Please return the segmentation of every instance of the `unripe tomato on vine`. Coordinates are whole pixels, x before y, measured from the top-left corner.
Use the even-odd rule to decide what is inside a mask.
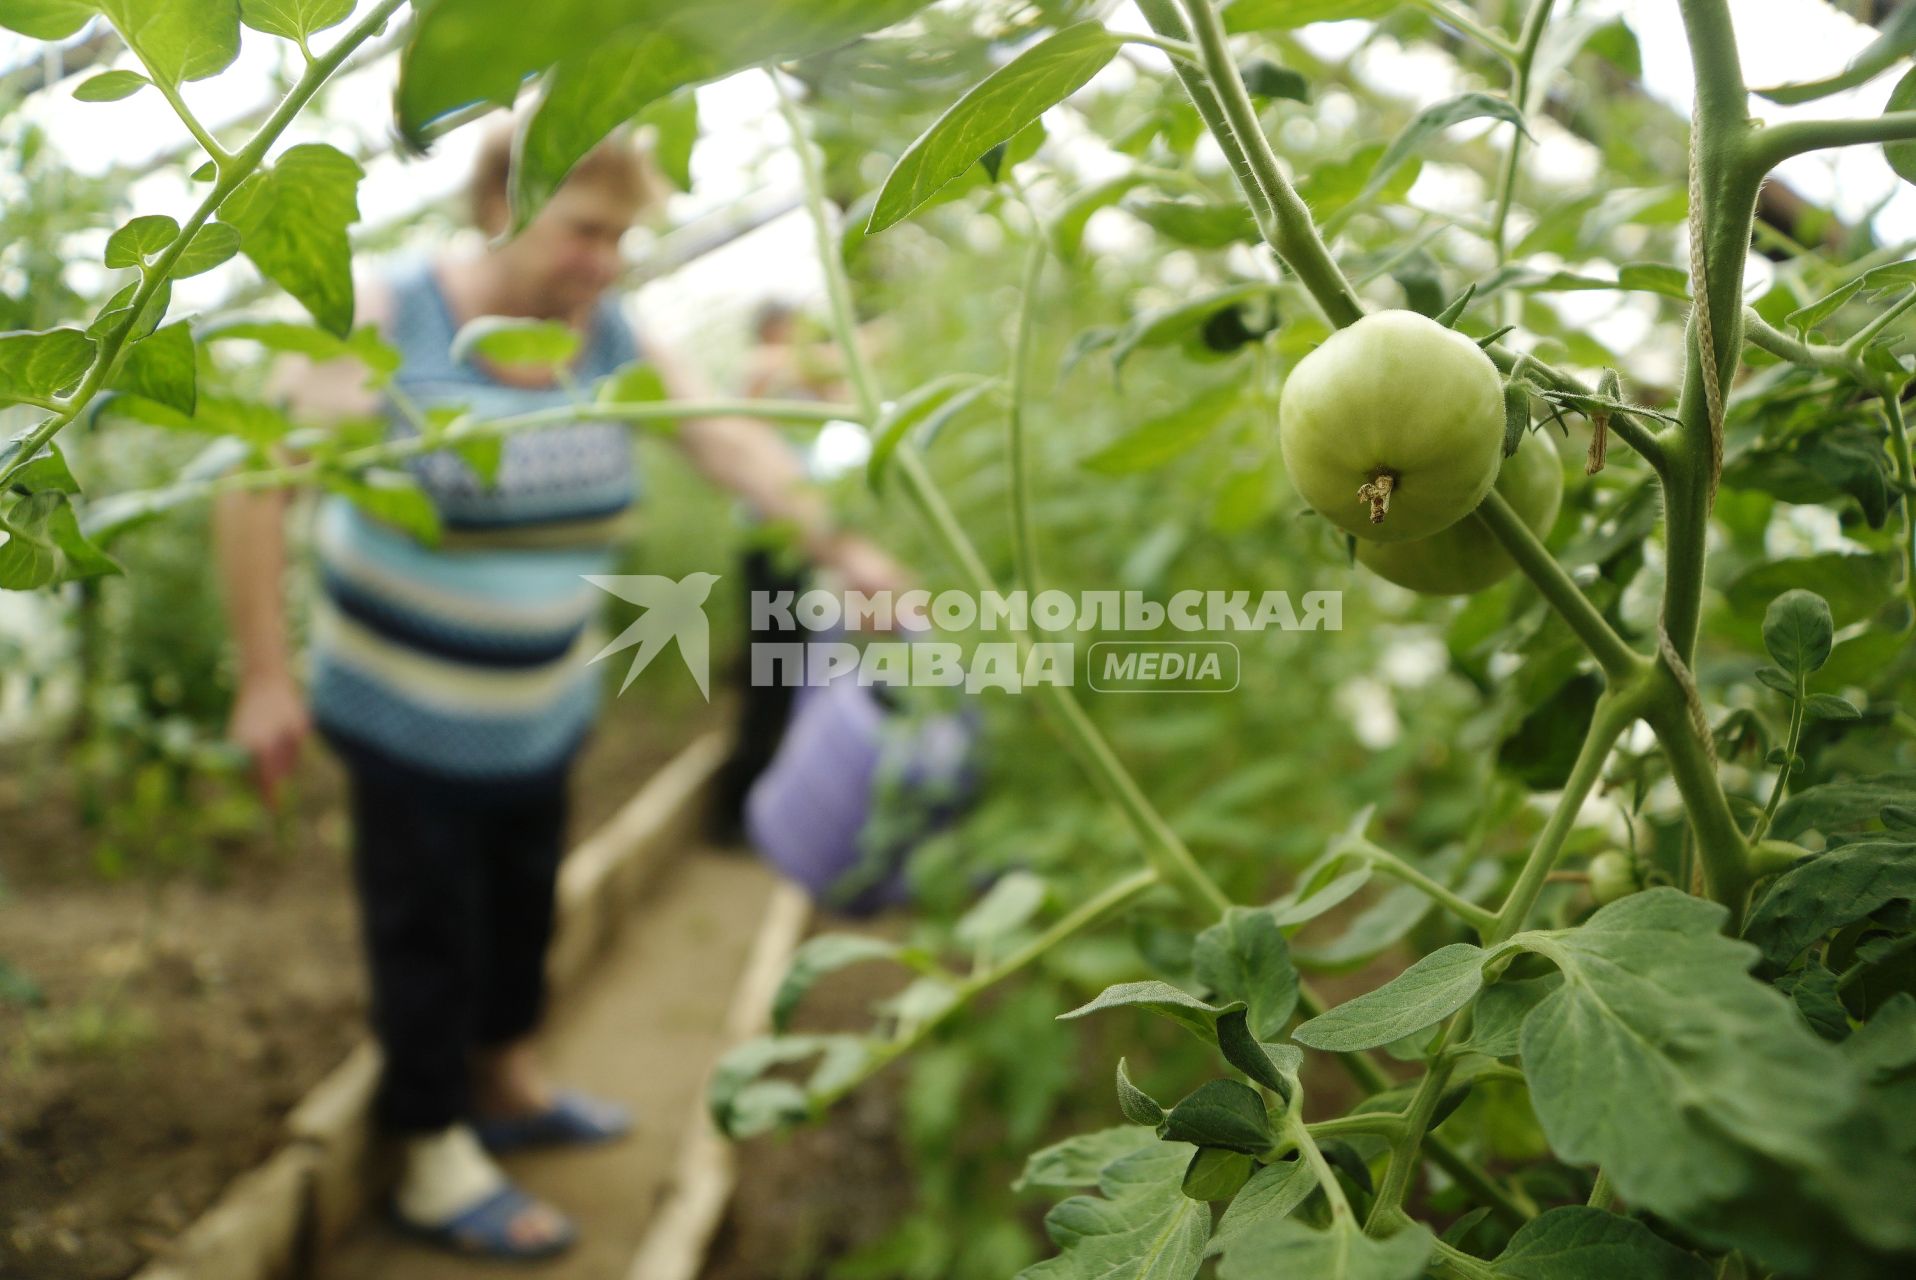
[[[1374,312],[1334,334],[1297,364],[1283,387],[1279,403],[1281,453],[1293,485],[1312,507],[1343,529],[1363,539],[1385,542],[1427,537],[1456,523],[1475,508],[1497,479],[1504,433],[1503,381],[1491,360],[1471,339],[1413,311]]]
[[[1640,889],[1633,862],[1628,855],[1613,849],[1604,851],[1593,857],[1589,865],[1590,889],[1598,905],[1605,905],[1635,893]]]

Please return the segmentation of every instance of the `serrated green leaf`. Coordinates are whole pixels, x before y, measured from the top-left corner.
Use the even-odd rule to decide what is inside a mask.
[[[114,389],[149,399],[191,416],[197,409],[197,361],[195,345],[188,322],[180,321],[163,327],[127,347],[118,372],[111,384]]]
[[[1240,70],[1248,92],[1257,97],[1305,102],[1309,101],[1309,81],[1302,73],[1282,66],[1266,58],[1252,58]]]
[[[1160,1136],[1166,1140],[1255,1154],[1269,1148],[1275,1140],[1261,1096],[1253,1089],[1235,1080],[1212,1080],[1206,1082],[1166,1112],[1160,1126]]]
[[[1211,1253],[1228,1252],[1248,1233],[1259,1226],[1287,1218],[1317,1187],[1315,1175],[1308,1162],[1300,1158],[1273,1164],[1256,1171],[1234,1199],[1219,1221],[1210,1245]]]
[[[338,24],[351,15],[355,6],[354,0],[239,0],[240,20],[244,25],[267,34],[298,41]]]
[[[351,329],[355,309],[347,226],[358,220],[357,184],[364,175],[359,163],[327,144],[303,144],[287,149],[271,167],[249,176],[221,206],[221,217],[241,235],[241,251],[266,275],[302,303],[323,329],[342,337]]]
[[[1233,907],[1221,922],[1198,933],[1193,953],[1196,976],[1220,999],[1245,1003],[1248,1029],[1259,1040],[1272,1040],[1281,1032],[1296,1005],[1299,979],[1290,959],[1288,944],[1269,911]]]
[[[1260,235],[1256,221],[1248,207],[1239,202],[1210,202],[1154,197],[1125,198],[1120,207],[1168,239],[1197,248],[1216,249],[1259,240]]]
[[[1072,1189],[1098,1186],[1101,1171],[1114,1160],[1158,1143],[1153,1121],[1148,1125],[1125,1125],[1073,1136],[1033,1153],[1027,1158],[1021,1175],[1011,1186],[1017,1193],[1030,1188]]]
[[[1202,1148],[1193,1155],[1180,1188],[1188,1198],[1199,1201],[1214,1201],[1229,1200],[1246,1184],[1255,1166],[1251,1155],[1215,1148]]]
[[[1129,1077],[1127,1061],[1120,1057],[1115,1074],[1116,1092],[1121,1113],[1134,1124],[1148,1125],[1154,1128],[1162,1123],[1165,1114],[1164,1109],[1156,1100],[1135,1085]]]
[[[47,400],[71,390],[85,374],[94,359],[95,344],[89,336],[76,329],[61,328],[43,332],[25,331],[0,333],[0,405],[24,399]]]
[[[1499,1280],[1682,1280],[1711,1280],[1712,1271],[1701,1259],[1662,1239],[1640,1222],[1593,1207],[1563,1206],[1549,1211],[1524,1224],[1490,1266],[1490,1275]]]
[[[1885,804],[1909,803],[1916,794],[1916,771],[1908,770],[1824,783],[1798,791],[1778,809],[1770,833],[1782,839],[1794,839],[1810,829],[1830,834],[1873,821]]]
[[[1883,143],[1884,156],[1893,171],[1906,182],[1916,183],[1916,139]],[[1916,109],[1916,68],[1902,77],[1894,87],[1885,106],[1885,113]],[[1916,14],[1916,7],[1905,6],[1904,15]]]
[[[1892,901],[1916,899],[1916,843],[1870,840],[1838,846],[1779,875],[1751,913],[1742,935],[1760,949],[1766,967],[1779,970],[1824,934],[1865,918]]]
[[[239,0],[95,0],[98,9],[114,26],[157,83],[172,85],[203,79],[219,73],[232,63],[239,51]]]
[[[1827,1249],[1839,1215],[1851,1238],[1895,1247],[1916,1232],[1916,1221],[1868,1184],[1884,1174],[1855,1150],[1861,1102],[1859,1081],[1834,1048],[1810,1033],[1781,994],[1747,974],[1757,949],[1720,935],[1726,909],[1663,886],[1603,906],[1579,929],[1521,935],[1512,942],[1552,959],[1565,981],[1524,1020],[1521,1048],[1533,1106],[1554,1153],[1571,1163],[1601,1166],[1626,1202],[1655,1213],[1720,1248],[1746,1248],[1775,1269],[1800,1269],[1813,1251]],[[1793,1196],[1794,1213],[1779,1216],[1775,1195]]]
[[[1852,704],[1839,696],[1823,693],[1810,694],[1804,706],[1808,714],[1817,719],[1838,721],[1859,719],[1862,713]]]
[[[1378,1047],[1435,1024],[1467,1004],[1483,986],[1483,966],[1494,954],[1467,943],[1453,943],[1423,957],[1386,984],[1307,1021],[1294,1029],[1293,1038],[1299,1043],[1322,1050],[1342,1052]]]
[[[239,233],[231,226],[223,222],[211,221],[200,227],[186,247],[175,260],[170,276],[172,280],[186,279],[216,268],[232,258],[240,250],[241,240]]]
[[[1296,1218],[1286,1217],[1260,1223],[1240,1233],[1224,1252],[1218,1271],[1219,1280],[1269,1280],[1273,1277],[1307,1277],[1311,1280],[1419,1280],[1433,1247],[1433,1236],[1419,1223],[1386,1238],[1368,1237],[1349,1219],[1339,1219],[1327,1230],[1317,1229]]]

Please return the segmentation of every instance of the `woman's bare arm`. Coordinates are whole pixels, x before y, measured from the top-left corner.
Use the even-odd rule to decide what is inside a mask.
[[[291,495],[284,490],[222,494],[213,509],[214,550],[228,625],[236,652],[237,686],[227,736],[252,755],[257,782],[269,804],[276,800],[278,785],[296,766],[300,746],[311,726],[294,674],[284,591],[286,560],[285,516]],[[318,363],[292,356],[274,368],[267,394],[284,404],[290,417],[303,424],[324,425],[378,411],[378,396],[366,387],[366,370],[354,359]],[[358,289],[360,322],[385,326],[391,308],[385,288],[369,282]]]

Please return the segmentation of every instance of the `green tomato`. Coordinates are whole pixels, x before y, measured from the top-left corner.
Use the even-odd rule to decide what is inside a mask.
[[[1443,595],[1473,593],[1492,586],[1517,568],[1484,521],[1475,512],[1427,538],[1387,543],[1359,541],[1356,559],[1383,578],[1418,592]],[[1531,530],[1542,535],[1555,522],[1563,490],[1563,473],[1559,455],[1551,437],[1540,431],[1525,434],[1517,453],[1503,463],[1494,486]]]
[[[1336,333],[1296,364],[1283,388],[1279,404],[1281,450],[1292,485],[1313,508],[1342,528],[1366,540],[1395,541],[1426,537],[1456,523],[1476,507],[1497,477],[1504,431],[1503,381],[1487,355],[1469,338],[1412,311],[1394,310],[1370,314]]]
[[[1625,853],[1615,850],[1606,850],[1592,858],[1588,869],[1592,894],[1599,905],[1605,905],[1635,893],[1639,889],[1632,860]]]

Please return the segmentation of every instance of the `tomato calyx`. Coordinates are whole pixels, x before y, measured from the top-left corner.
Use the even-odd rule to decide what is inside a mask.
[[[1369,520],[1374,525],[1383,523],[1388,512],[1391,496],[1397,481],[1396,473],[1387,468],[1379,468],[1358,491],[1358,501],[1370,504]]]

